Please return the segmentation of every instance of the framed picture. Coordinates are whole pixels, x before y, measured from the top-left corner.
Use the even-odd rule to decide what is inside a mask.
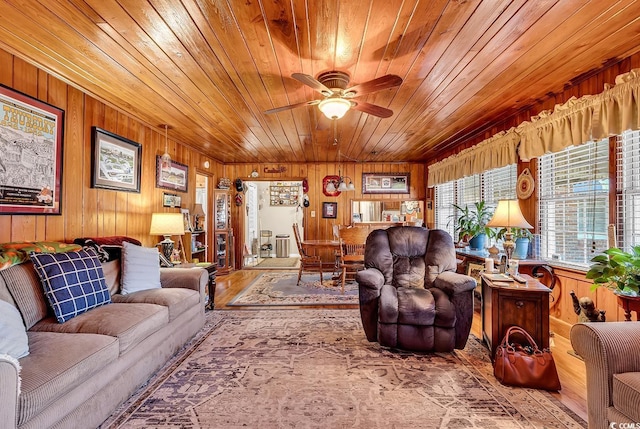
[[[325,218],[329,218],[333,219],[337,218],[337,202],[323,202],[323,206],[322,217]]]
[[[92,172],[91,187],[121,191],[140,193],[141,173],[141,162],[142,146],[138,143],[96,127],[92,127]]]
[[[181,197],[176,194],[164,193],[163,194],[163,207],[173,207],[180,208],[181,206]]]
[[[61,214],[62,170],[64,115],[63,110],[4,86],[0,85],[0,109],[2,113],[0,123],[0,184],[0,214],[44,214],[57,215]]]
[[[187,192],[188,186],[188,166],[172,160],[170,168],[163,170],[162,167],[161,155],[156,155],[156,187],[161,188],[174,190],[182,192]]]
[[[409,181],[410,177],[410,173],[362,173],[363,194],[404,194],[409,193],[410,185]]]
[[[184,228],[185,232],[191,232],[192,230],[192,226],[189,209],[183,209],[185,208],[181,209],[181,212],[183,216]]]
[[[484,266],[485,265],[476,263],[470,262],[467,265],[467,269],[466,274],[476,279],[478,285],[482,284],[481,283],[481,278],[480,274],[484,271]]]

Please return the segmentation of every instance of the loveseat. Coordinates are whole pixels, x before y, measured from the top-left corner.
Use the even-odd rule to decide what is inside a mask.
[[[573,326],[570,333],[572,347],[578,355],[584,359],[586,371],[588,422],[590,429],[625,428],[640,428],[640,322],[612,322],[594,323],[579,323]]]
[[[0,356],[0,427],[34,428],[96,428],[141,385],[145,383],[160,367],[204,325],[205,288],[208,278],[206,271],[200,268],[157,268],[160,287],[133,291],[123,295],[123,267],[128,256],[123,253],[122,260],[118,259],[99,263],[105,284],[109,291],[108,300],[61,323],[57,312],[53,313],[51,301],[45,293],[40,275],[40,261],[28,260],[0,271],[0,302],[4,311],[0,319],[4,319],[16,309],[26,331],[27,355],[18,359],[9,355]],[[78,255],[93,261],[94,250],[75,248],[65,253],[73,260]],[[140,267],[136,261],[126,266]],[[137,273],[152,278],[156,275],[153,269],[153,275]]]
[[[355,274],[359,287],[359,300],[362,323],[367,339],[383,346],[405,350],[447,352],[465,347],[470,332],[473,316],[473,292],[477,283],[472,277],[456,273],[457,264],[452,238],[446,231],[435,229],[429,230],[422,227],[401,226],[372,231],[367,238],[365,248],[365,269]]]

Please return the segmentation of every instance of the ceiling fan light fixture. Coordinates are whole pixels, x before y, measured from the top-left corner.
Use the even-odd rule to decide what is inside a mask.
[[[342,118],[351,107],[351,102],[342,98],[336,97],[332,97],[323,100],[319,103],[318,108],[327,118],[332,119],[338,119]]]

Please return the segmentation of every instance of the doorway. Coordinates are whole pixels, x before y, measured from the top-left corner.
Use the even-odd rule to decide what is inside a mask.
[[[245,214],[246,218],[244,235],[245,239],[244,248],[243,268],[256,266],[266,258],[299,257],[292,226],[295,222],[299,225],[301,236],[304,237],[303,224],[302,195],[302,181],[246,181],[247,191],[245,195]]]

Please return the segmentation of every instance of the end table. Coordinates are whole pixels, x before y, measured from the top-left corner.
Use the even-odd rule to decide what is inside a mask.
[[[508,328],[515,325],[520,327],[528,332],[540,348],[549,348],[549,295],[551,290],[535,279],[527,275],[521,275],[528,280],[525,285],[514,281],[493,281],[483,273],[481,277],[482,287],[482,298],[481,317],[483,338],[489,348],[491,360],[494,359],[495,351],[502,340]]]

